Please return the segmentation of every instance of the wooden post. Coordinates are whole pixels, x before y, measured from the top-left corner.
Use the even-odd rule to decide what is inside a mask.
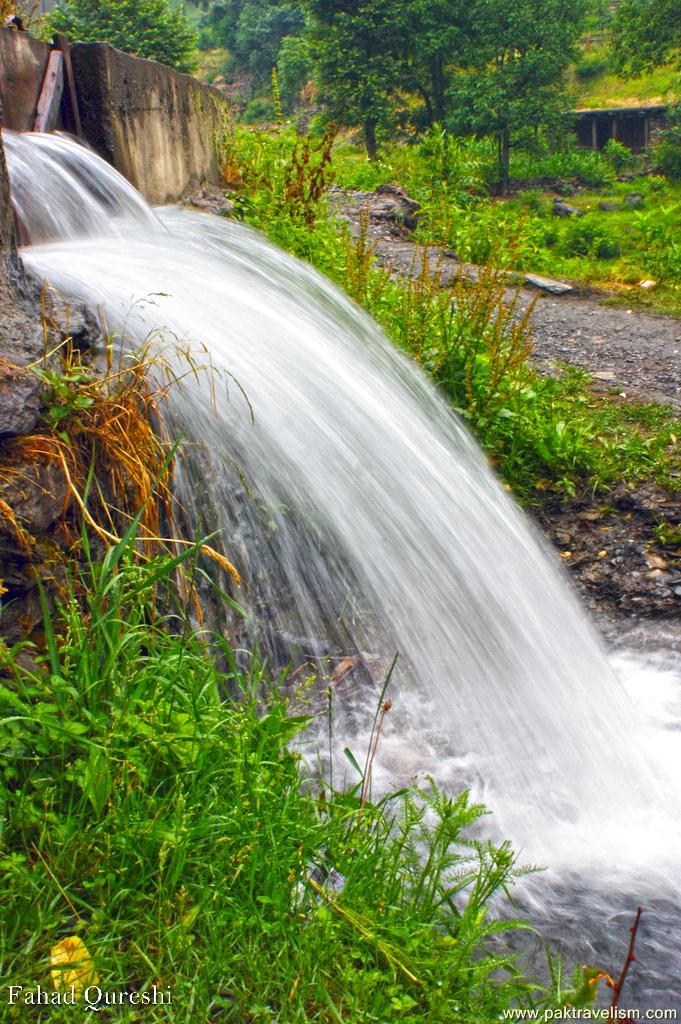
[[[63,66],[63,56],[59,50],[53,50],[50,55],[38,102],[34,126],[34,131],[41,132],[47,132],[53,130],[57,124],[64,83]]]
[[[592,149],[597,151],[598,147],[598,140],[597,119],[594,115],[591,122],[592,140]]]
[[[611,137],[613,140],[617,140],[617,117],[613,116],[612,120],[611,131]]]

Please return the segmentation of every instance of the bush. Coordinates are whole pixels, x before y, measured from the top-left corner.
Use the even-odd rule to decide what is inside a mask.
[[[244,121],[251,124],[264,123],[270,123],[274,122],[276,118],[276,114],[273,102],[271,98],[261,97],[255,97],[249,101],[244,110],[242,116]]]
[[[621,248],[618,242],[610,238],[603,237],[595,241],[593,252],[597,259],[612,259],[621,257]]]
[[[634,156],[631,150],[626,146],[614,139],[609,139],[602,151],[605,157],[614,169],[616,173],[620,173],[626,170],[632,166],[634,160]]]
[[[681,106],[671,107],[668,113],[669,123],[668,127],[660,132],[658,140],[654,148],[654,157],[661,172],[666,176],[674,180],[681,180]]]
[[[107,42],[126,52],[161,62],[182,71],[193,71],[196,66],[196,37],[186,17],[183,7],[165,0],[67,0],[53,10],[48,19],[51,29],[83,42]]]
[[[598,221],[585,218],[571,222],[566,231],[563,240],[563,250],[567,256],[589,256],[601,259],[608,259],[620,256],[621,250],[618,242],[609,235],[606,230]]]
[[[583,82],[589,82],[603,75],[607,72],[608,68],[606,60],[601,57],[595,56],[583,57],[575,66],[575,74],[578,79]]]

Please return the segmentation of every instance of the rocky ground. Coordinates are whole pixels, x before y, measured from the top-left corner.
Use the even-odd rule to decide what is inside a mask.
[[[580,496],[573,499],[550,496],[535,514],[545,534],[560,553],[587,605],[601,613],[672,618],[681,615],[681,548],[663,547],[655,542],[654,529],[661,522],[680,522],[681,497],[652,484],[633,488],[621,485],[605,496]],[[556,373],[566,363],[588,370],[598,391],[615,394],[622,400],[653,401],[681,407],[681,320],[608,304],[608,294],[570,288],[557,295],[562,283],[546,281],[543,288],[525,286],[520,294],[523,308],[536,299],[533,316],[535,364],[541,372]],[[421,267],[421,249],[409,236],[419,207],[397,186],[387,186],[374,193],[331,190],[331,203],[356,235],[359,231],[361,210],[369,210],[368,235],[378,262],[396,274],[415,274]],[[445,283],[459,273],[462,266],[451,251],[428,247],[430,263],[437,266]],[[477,268],[464,265],[464,272],[474,278]]]

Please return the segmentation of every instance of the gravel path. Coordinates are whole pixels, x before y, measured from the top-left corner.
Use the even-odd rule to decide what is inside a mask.
[[[681,320],[609,304],[607,294],[575,291],[560,296],[540,295],[533,314],[535,364],[548,373],[556,372],[560,363],[568,363],[586,369],[606,391],[612,390],[640,400],[663,402],[681,406]],[[368,232],[378,263],[398,274],[413,275],[420,270],[423,248],[410,240],[403,224],[389,215],[374,216],[376,193],[349,193],[336,188],[330,197],[336,211],[347,221],[354,235],[359,231],[359,212],[364,207],[369,208]],[[460,271],[461,265],[452,252],[432,246],[427,248],[431,266],[438,265],[444,284]],[[538,294],[535,289],[523,288],[522,301],[525,306]],[[474,278],[477,268],[464,264],[465,273]]]
[[[550,371],[560,362],[569,363],[588,370],[596,381],[601,381],[608,388],[625,391],[628,396],[646,400],[672,403],[681,407],[681,320],[605,304],[597,298],[568,294],[558,297],[539,297],[533,316],[534,336],[534,358],[537,365]]]

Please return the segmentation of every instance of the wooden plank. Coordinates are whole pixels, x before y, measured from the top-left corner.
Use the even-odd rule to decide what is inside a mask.
[[[45,132],[53,130],[57,124],[64,83],[63,68],[63,54],[58,50],[53,50],[50,55],[38,103],[34,125],[34,131]]]
[[[77,93],[70,52],[70,44],[68,38],[62,34],[57,34],[54,40],[56,48],[63,54],[66,83],[66,91],[70,113],[70,117],[71,123],[69,127],[78,137],[82,136],[82,132],[81,125]]]

